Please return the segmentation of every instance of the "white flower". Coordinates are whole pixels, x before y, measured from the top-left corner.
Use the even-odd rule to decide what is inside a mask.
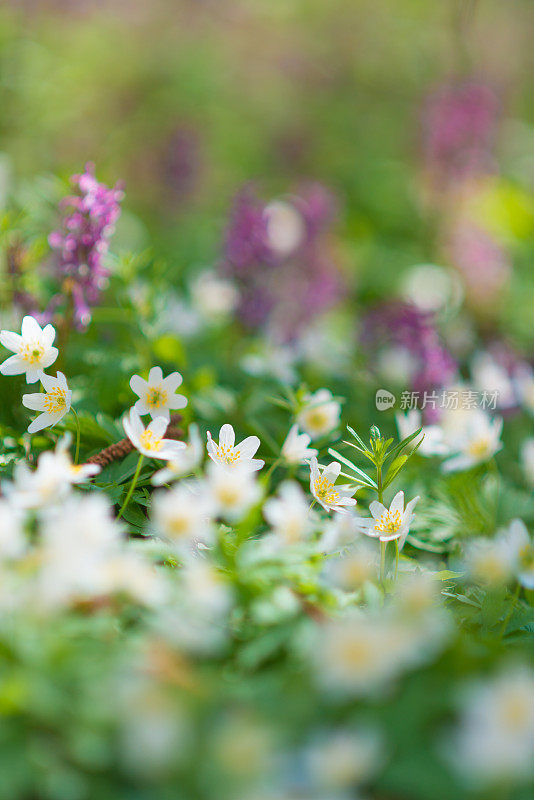
[[[253,458],[260,445],[260,439],[256,436],[250,436],[244,439],[239,445],[235,445],[235,433],[233,427],[229,424],[224,424],[221,428],[219,434],[219,443],[214,442],[209,431],[207,433],[207,449],[209,457],[216,463],[228,469],[238,468],[242,470],[255,471],[261,469],[264,465],[264,461]]]
[[[466,776],[483,783],[490,782],[515,781],[532,775],[534,770],[534,673],[530,667],[519,665],[508,666],[497,677],[470,687],[463,693],[461,718],[452,753],[456,767]]]
[[[366,581],[374,579],[377,573],[378,562],[376,547],[368,540],[360,535],[350,550],[339,558],[328,560],[327,565],[327,574],[333,584],[349,592],[358,591]],[[356,521],[354,520],[353,537],[356,529]]]
[[[342,513],[346,513],[346,506],[352,506],[356,505],[356,500],[352,496],[356,488],[350,485],[334,485],[341,471],[341,464],[338,462],[331,462],[328,466],[322,467],[318,464],[317,459],[313,457],[310,463],[310,489],[312,494],[322,507],[327,511],[333,510]]]
[[[43,330],[32,316],[25,316],[22,321],[21,335],[6,330],[0,331],[0,344],[15,353],[0,365],[0,372],[4,375],[26,374],[27,383],[34,383],[39,380],[44,370],[53,364],[58,355],[58,349],[52,346],[55,338],[56,332],[53,326],[49,323]]]
[[[317,449],[308,447],[312,439],[309,434],[298,432],[298,425],[294,424],[290,429],[282,447],[281,453],[285,461],[289,464],[299,464],[308,459],[318,454]]]
[[[534,436],[524,441],[521,447],[521,463],[527,482],[532,486],[534,486]]]
[[[62,438],[58,443],[55,451],[47,451],[41,454],[38,460],[37,468],[32,472],[25,463],[19,463],[15,468],[13,484],[5,485],[6,492],[15,506],[21,508],[41,508],[58,502],[64,498],[72,485],[82,483],[99,473],[100,467],[94,464],[73,465],[68,450],[71,440],[70,434]]]
[[[514,384],[516,392],[523,407],[532,414],[534,414],[534,370],[529,364],[521,364],[514,374]]]
[[[331,432],[338,425],[341,411],[340,403],[335,400],[330,390],[326,389],[321,389],[313,394],[308,395],[305,399],[305,404],[297,416],[297,422],[303,430],[309,434],[313,440]]]
[[[300,485],[295,482],[288,481],[281,484],[278,490],[278,495],[266,501],[263,508],[264,517],[271,526],[273,534],[286,544],[290,545],[302,541],[310,531],[309,506]]]
[[[471,372],[474,389],[481,393],[485,392],[489,395],[496,395],[496,404],[498,408],[503,409],[509,408],[516,405],[516,400],[514,386],[512,381],[506,369],[501,366],[489,352],[477,352],[473,357],[471,365]]]
[[[163,417],[168,423],[170,419],[170,410],[182,409],[188,404],[185,396],[175,393],[182,382],[182,376],[177,372],[172,373],[164,379],[161,367],[154,367],[150,370],[147,382],[138,375],[134,375],[130,380],[130,386],[133,392],[139,396],[134,407],[139,415],[150,414],[152,418]]]
[[[263,212],[266,218],[267,238],[270,247],[279,257],[286,258],[298,249],[304,240],[306,232],[305,222],[301,213],[290,203],[280,200],[276,200],[267,205]]]
[[[177,546],[188,549],[192,543],[199,542],[210,544],[213,538],[213,529],[211,519],[213,509],[205,493],[199,485],[185,482],[174,487],[168,491],[159,491],[155,493],[152,515],[154,524],[159,533]]]
[[[57,372],[57,378],[45,374],[41,374],[41,381],[46,393],[23,394],[22,404],[29,409],[42,412],[28,427],[28,432],[32,434],[58,422],[68,413],[71,407],[72,392],[68,387],[66,379],[63,373]]]
[[[162,438],[168,426],[168,420],[163,416],[156,416],[145,429],[138,413],[134,406],[123,420],[123,426],[127,436],[138,451],[145,456],[170,461],[177,457],[178,453],[186,447],[185,443]]]
[[[261,490],[253,474],[247,469],[236,468],[231,470],[226,469],[217,464],[209,466],[207,488],[208,495],[215,508],[217,516],[221,516],[225,519],[234,522],[242,518],[247,511],[260,500]]]
[[[357,523],[365,534],[372,537],[377,537],[384,542],[399,539],[399,548],[403,547],[408,534],[410,525],[414,518],[413,510],[419,499],[418,496],[412,499],[404,509],[404,491],[399,491],[393,499],[388,510],[381,502],[373,501],[369,507],[372,517],[358,519]]]
[[[180,477],[190,474],[196,470],[200,465],[204,451],[203,443],[197,425],[193,423],[189,426],[189,441],[186,445],[172,461],[169,461],[167,465],[152,476],[152,484],[156,486],[160,486],[175,480]]]
[[[458,453],[443,463],[442,468],[446,472],[466,470],[493,457],[503,446],[500,440],[503,424],[503,420],[499,417],[492,419],[481,409],[473,409],[462,416],[462,428],[451,442],[451,450]]]
[[[501,532],[501,536],[509,542],[509,546],[514,550],[516,555],[515,570],[517,579],[521,585],[530,590],[534,590],[534,544],[523,521],[519,519],[513,519],[507,529]]]
[[[462,300],[463,290],[461,282],[456,274],[451,270],[447,270],[437,265],[431,264],[418,264],[411,268],[403,280],[403,295],[407,301],[416,305],[422,310],[428,312],[434,312],[451,305],[457,307]]]
[[[375,729],[338,729],[327,733],[323,733],[315,738],[305,753],[306,760],[313,784],[327,790],[349,789],[369,779],[379,764],[382,753],[382,743]]]
[[[437,425],[423,426],[420,436],[416,437],[410,444],[411,450],[421,441],[418,451],[421,455],[426,456],[443,455],[448,454],[449,450],[444,438],[443,430]],[[406,438],[412,434],[422,426],[422,414],[418,409],[413,409],[404,414],[396,413],[395,417],[400,439]]]
[[[237,306],[239,299],[239,292],[233,283],[218,276],[213,270],[205,270],[195,277],[190,286],[190,290],[193,304],[200,312],[203,318],[208,322],[215,322],[229,315]]]

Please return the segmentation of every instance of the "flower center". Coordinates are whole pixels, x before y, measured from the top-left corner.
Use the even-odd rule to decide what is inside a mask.
[[[399,510],[393,511],[387,510],[377,521],[374,526],[376,530],[382,533],[392,534],[398,531],[402,524],[402,516]]]
[[[154,387],[149,389],[147,396],[147,403],[150,407],[155,408],[159,408],[166,405],[167,401],[167,392],[158,387]]]
[[[340,493],[334,489],[334,484],[325,477],[321,476],[315,480],[314,486],[317,498],[329,504],[335,504],[340,498]]]
[[[320,408],[315,408],[308,411],[307,416],[307,425],[313,429],[319,429],[323,427],[327,424],[327,416],[324,410]]]
[[[56,386],[54,389],[45,395],[43,402],[44,407],[46,411],[51,414],[58,414],[67,410],[66,391]]]
[[[240,455],[238,451],[231,447],[226,447],[218,444],[217,449],[217,455],[220,460],[225,463],[229,465],[234,464],[240,460]]]
[[[149,430],[145,430],[140,436],[140,443],[145,449],[150,451],[157,452],[161,449],[162,445],[162,439],[154,436],[153,432]]]
[[[488,437],[482,437],[472,441],[469,445],[467,449],[469,454],[474,457],[478,458],[486,456],[490,451],[490,442]]]
[[[20,353],[22,359],[30,364],[37,364],[42,360],[44,353],[44,348],[39,341],[24,344]]]

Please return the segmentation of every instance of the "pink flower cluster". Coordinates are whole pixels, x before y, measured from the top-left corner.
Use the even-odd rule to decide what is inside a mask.
[[[71,180],[76,192],[62,201],[62,208],[68,211],[63,221],[62,228],[49,235],[49,245],[59,253],[58,276],[62,282],[62,292],[72,297],[75,323],[82,328],[86,327],[91,319],[91,307],[98,303],[102,289],[106,286],[109,273],[105,261],[109,246],[109,241],[120,213],[120,203],[123,198],[123,190],[118,186],[110,188],[96,180],[93,164],[87,163],[83,174],[72,176]]]

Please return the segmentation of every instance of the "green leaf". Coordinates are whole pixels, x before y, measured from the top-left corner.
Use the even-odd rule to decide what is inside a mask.
[[[389,467],[389,468],[384,479],[383,486],[384,489],[389,486],[405,464],[409,457],[408,455],[398,455],[394,460]]]
[[[362,484],[370,487],[376,490],[378,490],[377,484],[365,473],[359,468],[332,448],[328,448],[328,453],[336,458],[356,473],[357,477],[353,479]]]

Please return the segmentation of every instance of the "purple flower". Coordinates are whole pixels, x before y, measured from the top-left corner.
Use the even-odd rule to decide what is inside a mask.
[[[446,187],[454,180],[486,172],[492,167],[492,150],[496,132],[499,104],[494,91],[486,84],[473,80],[465,82],[448,84],[440,87],[431,93],[424,106],[422,117],[424,158],[428,170],[437,187]]]
[[[457,365],[452,356],[443,344],[434,325],[433,315],[422,311],[415,306],[397,301],[382,304],[369,312],[364,321],[362,335],[362,344],[372,352],[376,352],[385,345],[396,349],[405,350],[413,361],[415,368],[413,374],[407,377],[411,382],[412,389],[419,392],[430,391],[450,384],[456,375]]]
[[[487,305],[495,302],[508,279],[511,271],[510,261],[506,252],[487,231],[468,221],[460,221],[453,229],[449,237],[448,246],[448,253],[452,262],[461,273],[464,279],[468,295],[471,302],[477,305]]]
[[[248,186],[237,195],[225,239],[223,262],[221,268],[224,274],[236,281],[242,297],[237,314],[248,327],[267,327],[275,340],[285,341],[295,338],[313,319],[334,305],[340,298],[342,291],[342,280],[331,248],[330,231],[335,215],[335,204],[330,193],[319,184],[311,183],[303,186],[298,194],[265,205]]]
[[[123,190],[118,186],[110,189],[104,184],[98,182],[95,177],[93,164],[88,163],[83,174],[72,176],[71,180],[76,192],[62,201],[61,206],[66,211],[61,229],[54,232],[49,236],[49,245],[58,252],[57,275],[61,282],[62,292],[71,296],[73,302],[75,323],[82,328],[86,327],[91,319],[91,307],[98,303],[102,289],[106,286],[109,272],[105,262],[109,247],[109,241],[120,213],[120,203],[123,197]]]

